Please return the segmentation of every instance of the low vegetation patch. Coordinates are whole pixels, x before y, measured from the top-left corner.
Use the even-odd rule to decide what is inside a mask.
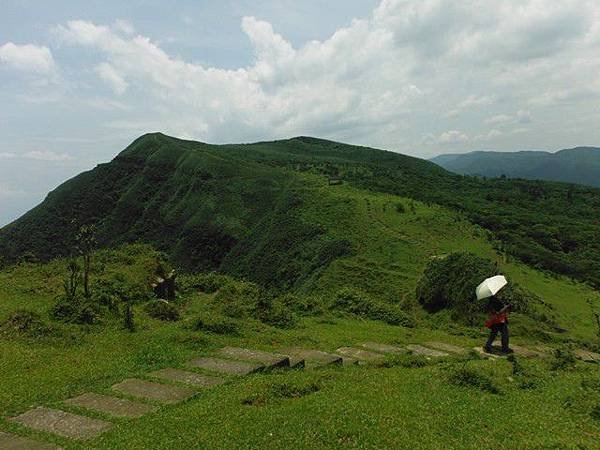
[[[409,314],[402,310],[400,306],[379,301],[372,298],[367,294],[357,289],[351,288],[343,288],[337,292],[332,308],[354,314],[358,316],[375,320],[380,320],[392,325],[399,325],[407,327],[414,327],[414,320]]]
[[[424,367],[430,364],[430,361],[421,355],[407,354],[402,354],[398,355],[388,355],[383,362],[379,363],[378,366],[388,368],[396,367],[413,368],[419,368]]]
[[[482,371],[477,369],[477,368],[465,365],[462,365],[451,370],[448,377],[448,381],[452,384],[457,386],[475,388],[493,394],[499,394],[500,390],[495,383],[493,379]]]
[[[240,333],[240,328],[236,320],[232,319],[217,312],[211,312],[207,311],[195,319],[193,323],[193,328],[198,331],[202,331],[225,335],[236,335]]]
[[[41,315],[35,312],[23,309],[13,311],[0,325],[0,335],[5,335],[9,337],[21,337],[36,338],[45,337],[51,335],[54,331],[53,327],[44,320]]]
[[[266,404],[271,401],[300,398],[312,394],[321,390],[321,386],[319,383],[310,381],[306,382],[294,381],[296,382],[279,382],[267,385],[259,391],[251,394],[242,399],[242,404],[253,406],[261,406]]]
[[[165,300],[159,299],[154,299],[145,304],[144,309],[148,315],[156,319],[164,321],[177,321],[180,317],[179,312],[176,305]]]
[[[575,356],[571,350],[566,347],[562,347],[564,348],[559,348],[554,351],[553,357],[550,363],[550,369],[556,371],[572,369],[575,366],[577,361]]]

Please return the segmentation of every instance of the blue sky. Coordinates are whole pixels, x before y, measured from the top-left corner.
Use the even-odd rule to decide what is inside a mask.
[[[139,134],[154,131],[215,143],[242,142],[302,135],[312,135],[393,150],[421,157],[474,150],[556,149],[600,143],[600,3],[590,0],[551,2],[536,0],[507,0],[502,2],[434,0],[222,1],[62,1],[0,0],[0,227],[35,205],[51,189],[69,177],[112,158]]]

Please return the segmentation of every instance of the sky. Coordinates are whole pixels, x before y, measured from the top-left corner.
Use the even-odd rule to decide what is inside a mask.
[[[159,131],[170,135],[213,143],[240,143],[308,135],[391,150],[423,158],[475,150],[555,150],[583,145],[600,145],[600,0],[460,0],[237,0],[104,0],[68,1],[0,0],[0,227],[36,205],[61,182],[115,156],[140,134]]]

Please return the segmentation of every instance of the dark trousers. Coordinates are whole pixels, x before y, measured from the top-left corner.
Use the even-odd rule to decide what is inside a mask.
[[[509,349],[509,338],[508,323],[501,323],[492,325],[490,332],[490,335],[487,341],[486,346],[487,349],[491,349],[494,341],[498,333],[501,333],[502,350],[505,351]]]

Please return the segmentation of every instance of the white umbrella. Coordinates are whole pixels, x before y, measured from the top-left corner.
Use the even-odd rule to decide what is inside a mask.
[[[476,289],[476,295],[478,300],[484,299],[490,297],[494,295],[502,289],[507,283],[507,281],[505,277],[501,275],[498,275],[493,277],[485,279]]]

